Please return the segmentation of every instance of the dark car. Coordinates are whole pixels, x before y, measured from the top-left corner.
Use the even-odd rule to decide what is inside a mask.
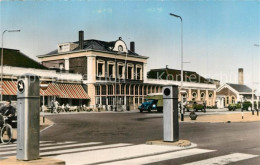
[[[157,110],[157,104],[158,100],[152,99],[148,99],[150,100],[147,100],[141,104],[138,108],[140,112],[146,111],[151,112],[151,110]]]

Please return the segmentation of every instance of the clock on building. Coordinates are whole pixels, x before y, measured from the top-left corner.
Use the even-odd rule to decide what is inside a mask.
[[[122,45],[119,45],[118,47],[118,51],[121,52],[123,51],[123,49]]]

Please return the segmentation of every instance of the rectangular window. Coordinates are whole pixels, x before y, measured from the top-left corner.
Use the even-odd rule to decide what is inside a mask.
[[[103,63],[98,63],[98,76],[102,76],[103,74]]]
[[[100,86],[96,86],[96,95],[100,95]]]
[[[128,79],[132,79],[132,69],[134,68],[129,66],[128,69]]]
[[[102,97],[102,105],[106,105],[106,97]]]
[[[134,90],[132,85],[130,88],[131,95],[135,94],[134,93]]]
[[[142,95],[142,86],[140,86],[139,89],[139,95]]]
[[[135,95],[138,95],[138,86],[135,86]]]
[[[128,96],[129,92],[129,85],[126,85],[126,93]]]
[[[137,80],[141,80],[141,68],[137,68],[137,75],[136,76]]]
[[[144,90],[144,95],[147,95],[147,87],[145,85]]]
[[[121,94],[124,94],[124,89],[125,91],[124,87],[126,86],[122,85],[121,86]]]
[[[114,75],[113,70],[114,65],[113,64],[109,64],[108,67],[108,71],[109,69],[108,74],[109,77],[113,77],[113,73]]]
[[[104,85],[102,85],[102,95],[106,95],[106,86]]]
[[[138,104],[138,99],[139,98],[135,97],[135,103]]]
[[[119,70],[118,69],[119,78],[121,78],[123,77],[123,66],[121,65],[120,64],[118,68]]]
[[[110,85],[108,87],[108,95],[113,95],[113,87],[114,86]]]

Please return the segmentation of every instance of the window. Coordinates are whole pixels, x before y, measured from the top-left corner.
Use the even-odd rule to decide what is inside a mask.
[[[147,95],[147,88],[148,87],[144,86],[144,95]]]
[[[198,93],[194,92],[192,94],[192,99],[195,100],[197,96],[197,94]]]
[[[204,91],[202,94],[201,92],[201,100],[204,100],[205,96],[205,95]]]
[[[114,78],[115,76],[115,63],[113,62],[108,62],[108,70],[107,68],[108,72],[108,77],[110,78]]]
[[[100,86],[96,86],[96,95],[100,95]]]
[[[128,64],[127,75],[128,80],[129,79],[133,79],[133,67],[134,69],[133,64]]]
[[[232,96],[232,101],[233,105],[235,102],[235,98],[236,97]]]
[[[135,86],[135,95],[138,95],[138,86]]]
[[[112,85],[108,85],[108,95],[113,95],[113,86]]]
[[[105,62],[103,61],[98,61],[97,64],[97,76],[100,77],[104,77],[105,67],[104,68]]]
[[[124,64],[122,63],[118,63],[118,78],[124,78]]]
[[[122,85],[121,86],[121,94],[124,94],[124,87],[126,86]]]
[[[142,88],[144,87],[140,86],[139,89],[139,95],[142,95]]]
[[[138,80],[142,80],[142,66],[141,65],[137,65],[136,68],[136,79]]]
[[[132,85],[131,84],[130,89],[131,95],[135,94],[134,93],[134,90]]]
[[[226,97],[226,103],[229,104],[229,97]]]
[[[129,85],[126,85],[126,94],[129,95]]]
[[[104,85],[102,85],[102,95],[106,95],[106,86]]]
[[[209,98],[212,98],[213,94],[211,93],[209,93]]]

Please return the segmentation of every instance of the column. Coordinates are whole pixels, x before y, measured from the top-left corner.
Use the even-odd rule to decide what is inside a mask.
[[[197,100],[200,101],[201,100],[200,97],[200,89],[198,89],[197,92]]]
[[[205,95],[206,103],[208,106],[209,104],[209,97],[208,88],[205,93],[206,97]]]
[[[64,67],[66,71],[67,70],[68,72],[69,68],[69,58],[64,58],[65,62],[64,66],[65,65]]]
[[[188,101],[191,101],[192,99],[192,94],[191,89],[188,89],[188,94],[189,98],[188,96]]]

